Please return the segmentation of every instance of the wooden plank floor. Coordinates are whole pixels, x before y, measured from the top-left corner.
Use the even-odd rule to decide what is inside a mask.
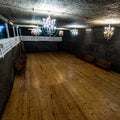
[[[3,115],[2,120],[120,120],[120,75],[116,73],[112,72],[107,72],[79,59],[72,55],[65,53],[55,53],[49,52],[51,53],[36,53],[27,55],[27,60],[26,71],[24,75],[20,76],[16,76],[12,93]]]

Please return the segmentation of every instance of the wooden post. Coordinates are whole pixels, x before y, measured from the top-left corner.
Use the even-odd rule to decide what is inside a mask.
[[[13,25],[13,30],[14,38],[16,36],[15,31],[15,27]]]
[[[8,23],[5,23],[5,24],[7,35],[8,39],[10,36],[8,27]]]

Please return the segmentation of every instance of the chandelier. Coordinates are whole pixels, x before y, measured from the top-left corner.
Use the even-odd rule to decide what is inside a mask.
[[[76,29],[72,29],[71,31],[72,35],[76,36],[77,34],[78,36],[78,29],[74,28]]]
[[[106,39],[110,39],[112,37],[114,29],[114,27],[111,27],[109,24],[109,26],[104,28],[104,36]]]
[[[51,19],[50,15],[46,18],[47,19],[43,18],[43,30],[44,34],[51,35],[53,35],[56,31],[56,25],[55,27],[56,20],[55,19]]]

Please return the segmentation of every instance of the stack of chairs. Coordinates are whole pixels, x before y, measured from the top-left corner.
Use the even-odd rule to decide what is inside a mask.
[[[15,71],[17,75],[19,75],[25,72],[26,65],[26,61],[27,57],[26,54],[20,54],[20,55],[17,60],[15,66]]]

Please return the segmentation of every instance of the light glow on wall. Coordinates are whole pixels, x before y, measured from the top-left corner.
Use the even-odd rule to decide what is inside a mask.
[[[93,30],[90,28],[86,28],[85,31],[87,32],[91,32]]]
[[[68,24],[70,25],[66,25],[65,27],[70,28],[86,28],[86,26],[85,25],[75,24]]]
[[[116,18],[112,19],[103,19],[91,21],[91,23],[97,24],[100,25],[113,24],[113,25],[116,24],[120,24],[120,19],[114,19]]]
[[[1,25],[0,28],[0,32],[2,32],[2,31],[4,28],[5,27]]]

